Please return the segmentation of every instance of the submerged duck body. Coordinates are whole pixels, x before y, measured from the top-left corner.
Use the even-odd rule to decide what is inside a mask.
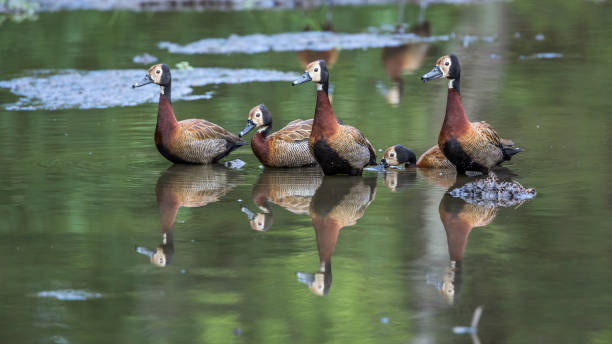
[[[165,158],[174,163],[208,164],[216,162],[241,146],[246,145],[238,136],[215,124],[202,119],[189,119],[177,122],[171,103],[171,78],[169,66],[162,64],[158,64],[150,68],[143,82],[133,85],[133,87],[139,87],[151,83],[160,85],[161,92],[158,107],[158,112],[156,128],[154,136],[156,146],[158,150]]]
[[[449,85],[445,118],[438,139],[438,145],[440,150],[444,155],[456,168],[461,173],[468,171],[479,171],[486,173],[493,167],[498,165],[505,161],[510,160],[513,155],[523,150],[521,148],[513,148],[513,141],[502,139],[491,126],[484,122],[469,123],[460,96],[460,68],[458,58],[454,55],[448,55],[439,58],[433,70],[421,77],[422,81],[427,81],[443,77],[450,79]]]
[[[312,128],[313,120],[304,120],[298,119],[291,122],[277,132],[270,133],[272,126],[272,119],[269,110],[261,103],[250,110],[246,127],[239,135],[241,137],[245,135],[254,128],[259,128],[251,141],[251,146],[254,153],[259,160],[264,166],[271,167],[299,167],[312,166],[317,164],[310,150],[308,143]]]
[[[317,95],[315,113],[312,129],[309,139],[309,147],[315,159],[319,164],[326,175],[344,174],[355,175],[361,175],[364,167],[368,165],[376,165],[376,156],[372,145],[362,134],[359,130],[351,126],[339,123],[333,111],[327,92],[329,74],[323,60],[319,60],[309,64],[305,72],[301,78],[293,82],[294,85],[313,80],[317,85]]]

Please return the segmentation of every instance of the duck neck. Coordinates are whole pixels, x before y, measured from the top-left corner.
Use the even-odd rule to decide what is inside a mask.
[[[460,96],[460,77],[456,77],[455,79],[450,79],[449,82],[449,89],[455,89]]]
[[[160,94],[165,95],[170,103],[171,103],[171,82],[167,82],[169,83],[166,85],[160,85]]]
[[[329,83],[327,82],[323,82],[325,83],[317,83],[317,91],[324,91],[326,95],[327,94],[328,94]]]
[[[465,113],[459,93],[456,88],[449,88],[448,91],[446,113],[442,127],[442,131],[451,135],[452,136],[459,136],[467,130],[471,125]]]
[[[158,113],[156,131],[159,132],[164,132],[168,131],[172,129],[178,125],[175,115],[173,111],[169,96],[169,91],[170,89],[168,85],[167,88],[168,93],[161,93],[158,106]]]
[[[317,86],[317,97],[315,113],[313,123],[313,130],[325,136],[330,136],[334,133],[338,126],[338,122],[336,117],[333,111],[325,86],[321,87]]]
[[[251,141],[251,146],[253,151],[258,158],[263,164],[267,163],[268,153],[268,146],[266,142],[266,134],[262,132],[256,132]],[[260,205],[256,203],[258,206]]]
[[[266,126],[259,130],[257,132],[255,136],[259,136],[263,138],[265,140],[270,133],[272,129],[272,124],[270,121],[270,123],[266,125]]]

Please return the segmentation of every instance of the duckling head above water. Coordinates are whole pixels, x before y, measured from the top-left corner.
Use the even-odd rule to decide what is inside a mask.
[[[414,166],[416,163],[416,156],[413,152],[402,145],[398,144],[390,147],[385,150],[383,159],[381,161],[384,167],[393,166],[397,166],[405,163],[405,167]]]
[[[153,83],[159,85],[161,88],[161,93],[166,95],[169,99],[170,94],[171,74],[169,66],[165,64],[157,64],[150,67],[147,73],[143,79],[138,83],[133,84],[132,88],[140,87],[149,84]]]
[[[272,124],[272,119],[271,115],[269,111],[264,104],[259,104],[251,109],[248,114],[247,123],[244,129],[239,133],[239,137],[242,137],[255,128],[259,129],[256,131],[263,133],[265,137],[267,133],[271,128]]]
[[[325,60],[319,59],[321,60],[314,61],[308,64],[305,70],[301,77],[297,79],[292,82],[292,86],[304,83],[310,81],[314,81],[317,85],[317,90],[322,90],[328,93],[329,73],[327,69]]]
[[[460,67],[459,61],[456,55],[452,54],[440,57],[436,62],[436,64],[432,70],[421,77],[421,81],[425,82],[440,78],[445,78],[449,79],[449,88],[455,88],[459,93]]]

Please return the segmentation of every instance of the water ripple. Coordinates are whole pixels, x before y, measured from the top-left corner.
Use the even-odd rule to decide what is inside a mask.
[[[146,72],[145,68],[124,70],[81,71],[77,70],[47,70],[33,71],[33,75],[0,82],[0,88],[8,88],[13,93],[21,97],[16,103],[2,105],[8,111],[30,110],[53,110],[73,108],[84,109],[105,108],[119,106],[133,106],[148,102],[157,102],[159,97],[159,88],[151,86],[131,89],[132,84],[142,79]],[[209,92],[199,95],[193,95],[193,86],[202,86],[214,84],[232,84],[254,82],[289,81],[296,78],[298,74],[271,70],[249,69],[203,68],[194,68],[190,70],[177,70],[172,72],[173,80],[172,96],[174,100],[184,100],[207,99],[211,98],[213,93]]]

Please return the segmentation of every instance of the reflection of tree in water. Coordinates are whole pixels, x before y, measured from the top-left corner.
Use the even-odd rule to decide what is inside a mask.
[[[154,250],[141,246],[135,247],[138,253],[149,256],[152,264],[162,267],[171,264],[174,252],[173,235],[173,227],[179,207],[202,207],[215,202],[239,183],[237,172],[220,165],[190,165],[176,164],[167,169],[158,179],[155,189],[160,216],[160,225],[162,233],[162,243]]]
[[[248,215],[250,225],[253,230],[262,231],[267,231],[271,226],[273,222],[273,210],[270,204],[276,204],[297,215],[308,214],[311,200],[321,183],[323,175],[320,167],[313,167],[311,168],[275,169],[264,169],[253,188],[252,195],[253,202],[258,207],[260,211],[256,213],[251,211],[247,207],[243,207],[241,211]]]
[[[317,190],[310,204],[310,214],[316,237],[320,263],[319,270],[314,273],[297,273],[298,281],[306,284],[313,293],[320,296],[327,295],[331,287],[332,280],[331,259],[338,237],[339,231],[344,227],[354,225],[363,215],[366,209],[375,198],[376,188],[376,177],[365,177],[325,176],[321,185]]]

